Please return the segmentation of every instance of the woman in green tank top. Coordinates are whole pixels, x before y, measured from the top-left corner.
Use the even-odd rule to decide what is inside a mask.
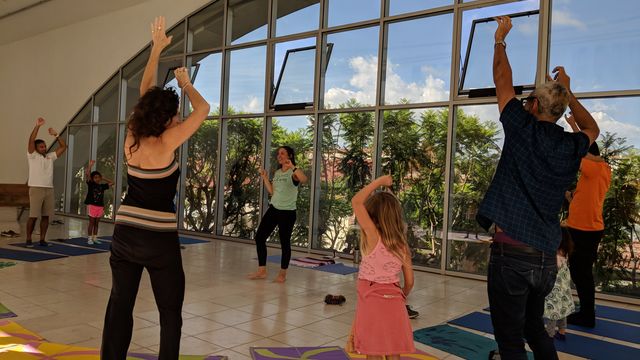
[[[249,278],[255,280],[267,278],[266,266],[267,256],[266,241],[277,225],[282,248],[281,267],[279,274],[274,281],[282,284],[286,279],[286,274],[291,256],[291,246],[290,242],[293,229],[296,219],[296,206],[299,184],[308,182],[304,172],[296,167],[294,150],[288,146],[280,146],[277,151],[277,159],[279,167],[274,174],[271,182],[265,170],[261,170],[260,174],[267,190],[271,196],[269,208],[262,218],[255,237],[259,266],[257,271],[248,275]]]

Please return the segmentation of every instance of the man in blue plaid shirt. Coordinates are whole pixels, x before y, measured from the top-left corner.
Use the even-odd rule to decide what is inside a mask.
[[[525,338],[537,359],[558,359],[553,340],[546,333],[543,320],[544,300],[553,287],[557,271],[556,253],[561,237],[559,214],[566,190],[575,179],[582,158],[599,134],[599,128],[591,115],[577,100],[570,91],[570,79],[561,66],[553,70],[555,78],[547,77],[547,82],[538,86],[530,95],[521,101],[515,98],[511,69],[506,53],[505,39],[512,25],[509,17],[498,17],[494,48],[493,73],[501,121],[505,136],[504,146],[495,175],[478,211],[477,221],[487,230],[495,224],[496,233],[491,248],[491,257],[488,270],[488,293],[495,338],[498,344],[500,359],[527,359],[524,343]],[[566,110],[568,104],[582,132],[569,133],[556,123]]]

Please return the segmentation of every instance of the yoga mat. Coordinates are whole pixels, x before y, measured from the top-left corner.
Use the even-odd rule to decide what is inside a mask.
[[[400,360],[438,360],[438,358],[430,355],[424,352],[418,350],[416,353],[410,354],[401,354],[400,356]],[[366,355],[350,353],[348,353],[350,359],[366,359]]]
[[[0,302],[0,319],[10,318],[12,317],[16,317],[17,315],[11,311],[6,307],[2,304]]]
[[[629,342],[633,343],[640,344],[640,327],[613,322],[602,318],[602,314],[596,310],[597,312],[596,324],[594,328],[590,328],[569,324],[567,328],[582,332],[610,338]],[[620,319],[621,322],[630,322],[622,316],[629,312],[629,319],[634,320],[633,316],[640,314],[640,313],[629,310],[623,311],[618,310],[626,310],[610,307],[606,307],[610,309],[603,312],[606,315],[613,315]]]
[[[67,256],[61,255],[57,255],[30,251],[14,250],[10,249],[0,248],[0,258],[22,261],[33,262],[56,259],[65,257]]]
[[[108,235],[104,235],[106,236],[98,236],[99,239],[102,240],[108,241],[112,241],[113,237],[114,236]]]
[[[18,324],[12,321],[8,320],[0,320],[0,333],[4,335],[0,337],[0,350],[3,349],[2,345],[15,344],[21,344],[29,342],[40,341],[44,341],[44,339],[38,335],[24,328]]]
[[[110,251],[111,243],[109,242],[102,242],[102,240],[100,244],[95,244],[95,243],[91,245],[87,243],[87,238],[77,237],[79,238],[61,239],[53,240],[65,244],[71,244],[88,248],[92,248],[106,251]]]
[[[465,359],[474,360],[486,360],[490,351],[497,349],[497,343],[492,339],[447,325],[438,325],[414,331],[414,340],[429,346]],[[528,353],[529,358],[533,359],[532,353]]]
[[[556,350],[574,355],[591,359],[611,359],[612,354],[615,354],[615,359],[640,359],[640,349],[630,347],[588,337],[582,336],[576,334],[568,333],[565,341],[555,340]],[[448,322],[448,323],[488,333],[494,333],[489,314],[475,312],[459,318]]]
[[[358,272],[358,268],[347,266],[341,263],[336,263],[338,264],[331,264],[317,267],[313,268],[315,270],[332,273],[338,274],[345,275],[353,274]]]
[[[251,347],[250,350],[252,358],[254,360],[283,359],[296,359],[319,360],[348,360],[350,359],[346,352],[342,348],[335,346],[337,347]]]
[[[0,269],[13,266],[17,264],[13,262],[4,262],[0,261]]]
[[[38,246],[36,242],[33,248],[42,251],[48,252],[70,256],[89,255],[90,254],[103,253],[103,250],[93,249],[78,247],[64,245],[56,243],[50,243],[51,246],[44,247]],[[26,248],[25,243],[14,243],[9,245]]]
[[[636,324],[640,325],[640,311],[636,311],[625,309],[607,306],[600,305],[596,305],[596,317],[614,320],[623,322]]]

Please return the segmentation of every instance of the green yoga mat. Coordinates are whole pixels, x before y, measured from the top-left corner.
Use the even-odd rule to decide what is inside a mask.
[[[0,261],[0,269],[13,266],[17,264],[13,262],[6,262]]]
[[[12,317],[16,317],[17,315],[11,311],[2,304],[0,302],[0,319],[10,318]]]
[[[487,360],[490,351],[497,349],[497,343],[492,339],[448,325],[439,325],[414,331],[414,340],[421,343],[468,360]],[[529,359],[533,359],[532,353],[528,353]]]

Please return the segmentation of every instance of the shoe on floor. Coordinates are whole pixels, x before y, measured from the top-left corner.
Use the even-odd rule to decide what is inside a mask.
[[[419,316],[419,312],[412,309],[413,308],[409,305],[406,305],[406,310],[407,308],[408,315],[410,319],[414,319],[418,317]]]
[[[87,242],[88,245],[93,245],[94,243],[94,242],[90,237],[89,240]]]
[[[101,240],[100,242],[97,238],[94,238],[93,241],[93,243],[97,244],[101,244]]]
[[[32,242],[33,241],[27,241],[26,243],[26,247],[29,248],[33,248],[34,246]]]
[[[329,294],[325,296],[325,303],[331,305],[342,305],[345,301],[346,303],[346,299],[344,296],[340,295],[333,295]]]
[[[490,360],[500,360],[501,358],[499,353],[498,350],[494,350],[490,351],[488,358]]]
[[[39,244],[39,246],[44,247],[48,247],[52,246],[52,244],[47,242],[48,241],[40,241]]]
[[[595,328],[595,314],[588,314],[581,312],[575,312],[577,313],[570,314],[567,318],[567,323],[570,324],[584,327],[589,328]]]

